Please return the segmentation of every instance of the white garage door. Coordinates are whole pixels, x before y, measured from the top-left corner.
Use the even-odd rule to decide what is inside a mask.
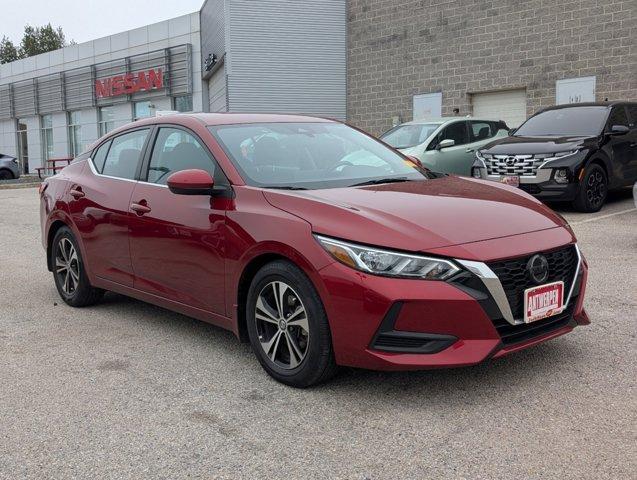
[[[526,92],[523,88],[519,90],[510,90],[506,91],[472,94],[473,117],[500,120],[504,120],[510,128],[516,128],[526,120]]]

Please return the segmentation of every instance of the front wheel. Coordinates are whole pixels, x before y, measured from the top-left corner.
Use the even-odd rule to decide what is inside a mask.
[[[14,179],[13,173],[5,169],[0,169],[0,180],[10,180]]]
[[[67,227],[62,227],[57,231],[52,243],[52,265],[55,284],[59,294],[68,305],[75,307],[82,307],[91,305],[99,301],[104,294],[103,290],[92,287],[87,276],[81,254],[72,231]]]
[[[336,370],[328,321],[321,301],[312,283],[299,268],[287,261],[275,261],[264,266],[256,275],[249,289],[246,310],[248,332],[253,351],[264,369],[275,379],[285,384],[300,388],[308,387],[324,381],[331,377]]]
[[[608,182],[606,174],[603,168],[597,164],[590,164],[585,170],[583,178],[580,184],[577,196],[572,206],[578,211],[590,213],[599,211],[605,203],[608,191]]]

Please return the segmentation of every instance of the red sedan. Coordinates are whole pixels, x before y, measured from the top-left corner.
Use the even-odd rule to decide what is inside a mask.
[[[97,302],[107,290],[127,295],[230,329],[240,340],[249,341],[264,370],[280,381],[300,388],[329,379],[339,365],[388,370],[401,370],[471,365],[553,338],[589,322],[582,305],[588,268],[568,223],[541,203],[518,189],[485,181],[434,174],[361,131],[335,121],[299,116],[223,114],[173,115],[139,121],[110,133],[41,187],[42,240],[59,295],[70,306],[83,307]]]

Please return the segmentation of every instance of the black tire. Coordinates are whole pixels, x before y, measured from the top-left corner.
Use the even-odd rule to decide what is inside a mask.
[[[14,179],[13,173],[10,171],[6,169],[0,169],[0,180],[10,180]]]
[[[85,270],[84,265],[78,245],[72,232],[68,227],[61,227],[55,234],[52,244],[51,259],[54,279],[57,290],[64,302],[73,307],[83,307],[92,305],[98,302],[104,296],[104,290],[92,287]],[[69,259],[69,267],[63,270],[57,264],[58,259],[62,260],[69,256],[69,249],[67,248],[69,244],[73,247],[75,253],[74,260]],[[75,276],[68,273],[71,269],[75,272]],[[65,281],[69,282],[67,285]]]
[[[334,357],[330,331],[326,313],[319,296],[311,282],[303,272],[291,262],[280,260],[265,265],[255,276],[248,292],[246,310],[247,328],[251,345],[257,358],[267,373],[279,382],[298,388],[306,388],[328,380],[336,373],[337,368]],[[305,318],[309,329],[306,337],[304,356],[295,368],[288,359],[289,365],[283,366],[276,362],[276,344],[274,348],[274,362],[266,353],[260,341],[267,334],[263,329],[267,322],[259,322],[256,317],[257,301],[264,292],[274,284],[283,284],[290,288],[286,290],[288,297],[284,304],[289,308],[304,308],[304,315],[300,318]],[[303,331],[300,326],[293,326],[291,322],[288,327],[283,327],[283,332],[290,335]],[[283,341],[279,355],[291,357],[290,344]],[[269,324],[268,328],[279,334],[277,324]],[[303,345],[302,338],[297,336],[296,346]],[[280,336],[285,340],[285,334]]]
[[[585,170],[576,198],[573,203],[573,207],[578,211],[590,213],[599,211],[605,203],[608,192],[608,181],[607,176],[603,168],[597,164],[590,164]]]

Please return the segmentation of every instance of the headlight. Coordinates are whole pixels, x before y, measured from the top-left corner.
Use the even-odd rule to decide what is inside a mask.
[[[450,261],[436,258],[401,253],[358,245],[317,235],[315,237],[326,251],[338,261],[355,269],[377,275],[394,277],[411,278],[418,278],[430,280],[443,280],[450,277],[461,269]]]

